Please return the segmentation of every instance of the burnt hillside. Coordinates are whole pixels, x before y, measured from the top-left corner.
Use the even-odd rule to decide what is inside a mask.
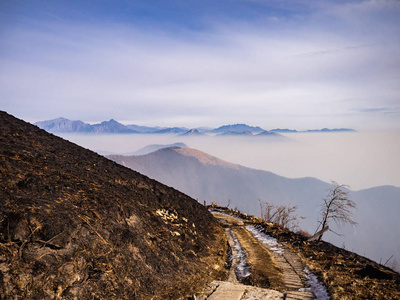
[[[178,299],[193,292],[193,287],[204,285],[209,276],[218,276],[225,258],[220,253],[225,253],[225,244],[222,240],[221,228],[207,210],[196,201],[181,193],[83,148],[48,133],[32,125],[11,116],[4,112],[0,112],[0,186],[1,190],[0,213],[0,298],[22,297],[26,299],[89,299],[112,298],[149,299]]]

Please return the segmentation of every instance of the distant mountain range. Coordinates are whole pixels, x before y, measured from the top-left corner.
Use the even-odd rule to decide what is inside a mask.
[[[102,134],[165,134],[189,136],[214,135],[223,136],[256,136],[283,137],[278,133],[307,132],[330,132],[353,131],[355,130],[346,128],[336,129],[330,129],[326,128],[318,130],[299,131],[288,129],[281,129],[265,130],[260,127],[256,127],[243,124],[226,125],[213,129],[202,127],[190,129],[185,127],[153,127],[134,125],[124,125],[113,119],[96,124],[89,124],[79,120],[74,121],[64,118],[57,118],[52,120],[42,121],[34,123],[38,127],[52,133],[69,133]]]
[[[187,194],[201,202],[205,201],[225,205],[230,204],[232,208],[236,208],[249,214],[260,215],[260,207],[258,199],[276,204],[287,204],[298,205],[298,215],[306,218],[300,221],[300,227],[312,234],[316,228],[319,215],[319,206],[331,187],[330,184],[314,178],[308,178],[289,179],[270,172],[253,169],[230,163],[224,161],[195,149],[173,148],[167,148],[142,156],[128,156],[113,155],[108,158],[177,189]],[[334,231],[345,234],[343,236],[337,236],[330,232],[324,235],[324,239],[349,250],[354,251],[378,261],[385,261],[392,255],[400,262],[400,233],[396,228],[400,227],[400,222],[398,216],[400,209],[400,188],[391,186],[383,186],[359,191],[350,191],[350,198],[357,203],[357,208],[354,212],[354,220],[359,223],[357,227],[346,226],[342,228],[335,228],[334,224],[330,225]]]
[[[330,129],[326,128],[320,129],[314,129],[310,130],[300,131],[289,129],[281,129],[277,128],[279,129],[275,129],[269,130],[273,132],[286,133],[293,133],[316,132],[355,132],[356,130],[349,128],[340,128]]]
[[[139,131],[131,129],[124,125],[112,119],[109,121],[105,121],[99,124],[90,125],[79,120],[73,121],[63,118],[59,118],[51,120],[38,122],[34,124],[40,128],[52,133],[91,133],[97,134],[120,133],[139,133]]]
[[[265,131],[265,130],[259,127],[255,127],[244,124],[237,124],[233,125],[225,125],[215,129],[211,130],[210,132],[219,134],[224,133],[230,132],[233,133],[242,133],[249,132],[253,134],[256,134]]]

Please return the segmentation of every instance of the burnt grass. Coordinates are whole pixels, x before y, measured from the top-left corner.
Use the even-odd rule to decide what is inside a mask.
[[[335,246],[329,243],[322,241],[308,241],[308,237],[293,232],[274,223],[268,223],[257,217],[245,214],[238,211],[213,205],[210,209],[224,212],[242,218],[247,225],[255,225],[265,233],[275,238],[281,243],[298,254],[306,266],[318,277],[319,281],[325,285],[332,299],[400,299],[400,274],[389,268],[357,254]]]
[[[0,299],[182,299],[202,288],[210,280],[224,277],[227,271],[222,267],[225,261],[226,243],[223,230],[208,211],[196,201],[178,191],[159,183],[92,152],[37,128],[4,112],[0,112],[0,205]]]

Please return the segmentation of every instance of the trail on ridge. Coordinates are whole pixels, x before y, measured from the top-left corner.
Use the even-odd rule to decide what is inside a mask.
[[[316,295],[312,292],[308,282],[309,277],[299,257],[275,241],[267,241],[266,237],[261,235],[254,226],[245,226],[244,222],[238,218],[233,217],[223,213],[213,212],[214,216],[225,226],[225,232],[231,252],[231,260],[229,278],[225,281],[213,281],[202,294],[195,297],[196,300],[222,300],[224,299],[235,300],[293,299],[303,300],[312,299],[317,299]],[[319,299],[329,299],[328,295],[320,294]]]

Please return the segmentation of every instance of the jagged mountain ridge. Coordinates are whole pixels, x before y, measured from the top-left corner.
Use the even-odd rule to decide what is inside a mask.
[[[139,132],[131,129],[130,129],[126,126],[118,122],[113,119],[112,119],[108,121],[104,121],[99,124],[90,125],[93,130],[93,133],[101,133],[99,134],[106,133],[137,133]]]
[[[214,133],[218,133],[237,132],[235,133],[248,132],[246,131],[253,133],[251,134],[256,134],[265,131],[265,130],[257,126],[258,127],[251,126],[244,124],[236,124],[232,125],[224,125],[210,131]]]
[[[223,231],[205,207],[182,193],[127,168],[121,166],[95,153],[46,132],[37,127],[15,118],[4,112],[0,112],[0,157],[1,161],[0,176],[1,197],[0,214],[0,298],[49,299],[61,298],[66,299],[176,299],[193,293],[193,289],[203,285],[209,276],[219,274],[215,268],[221,270],[225,258],[216,252],[225,253],[225,243],[222,239]]]
[[[75,121],[72,121],[61,117],[51,120],[36,122],[35,125],[49,132],[56,133],[73,132],[82,133],[93,132],[91,125],[83,122],[79,120]]]
[[[196,129],[192,129],[188,131],[181,134],[179,135],[182,136],[204,136],[205,134]]]
[[[255,215],[260,215],[259,199],[276,204],[288,204],[299,205],[298,215],[307,218],[300,221],[300,225],[304,230],[314,233],[319,215],[319,206],[331,187],[330,184],[314,178],[305,178],[289,179],[267,171],[257,170],[226,162],[197,150],[172,148],[157,151],[144,156],[137,157],[109,156],[113,160],[176,188],[201,201],[213,202],[226,206],[229,198],[231,207],[235,207],[244,212]],[[367,256],[377,261],[386,260],[392,255],[400,262],[400,233],[392,228],[400,226],[396,212],[400,211],[400,188],[388,186],[384,186],[360,191],[350,191],[350,198],[356,202],[358,207],[354,212],[354,220],[359,223],[357,227],[346,226],[342,228],[336,228],[333,223],[331,228],[338,232],[343,233],[345,237],[327,233],[324,237],[335,244]],[[388,247],[379,247],[384,244]]]
[[[271,136],[280,137],[279,133],[315,132],[351,132],[356,130],[346,128],[330,129],[326,128],[320,129],[301,131],[286,129],[279,129],[265,130],[258,126],[251,126],[244,124],[224,125],[214,129],[205,127],[189,129],[185,127],[154,127],[134,125],[124,125],[118,122],[113,119],[92,125],[79,120],[75,121],[60,117],[52,120],[40,121],[33,124],[51,133],[86,133],[90,134],[109,133],[130,133],[153,134],[167,134],[188,135],[192,136],[197,135],[209,134],[221,136],[225,136],[229,135],[233,136],[237,135],[246,136]]]
[[[128,128],[141,133],[154,133],[160,130],[164,129],[165,128],[159,127],[152,127],[136,125],[126,125]]]
[[[51,120],[38,122],[34,124],[40,128],[52,133],[87,133],[94,134],[127,133],[137,133],[140,131],[133,130],[122,124],[112,119],[108,121],[104,121],[99,124],[95,124],[93,125],[85,123],[81,121],[73,121],[63,118],[59,118]]]
[[[269,130],[273,132],[284,133],[304,133],[323,132],[323,133],[330,132],[355,132],[356,130],[349,128],[337,128],[331,129],[327,128],[317,129],[312,129],[301,131],[299,131],[291,129],[286,129],[277,128],[275,129]]]

